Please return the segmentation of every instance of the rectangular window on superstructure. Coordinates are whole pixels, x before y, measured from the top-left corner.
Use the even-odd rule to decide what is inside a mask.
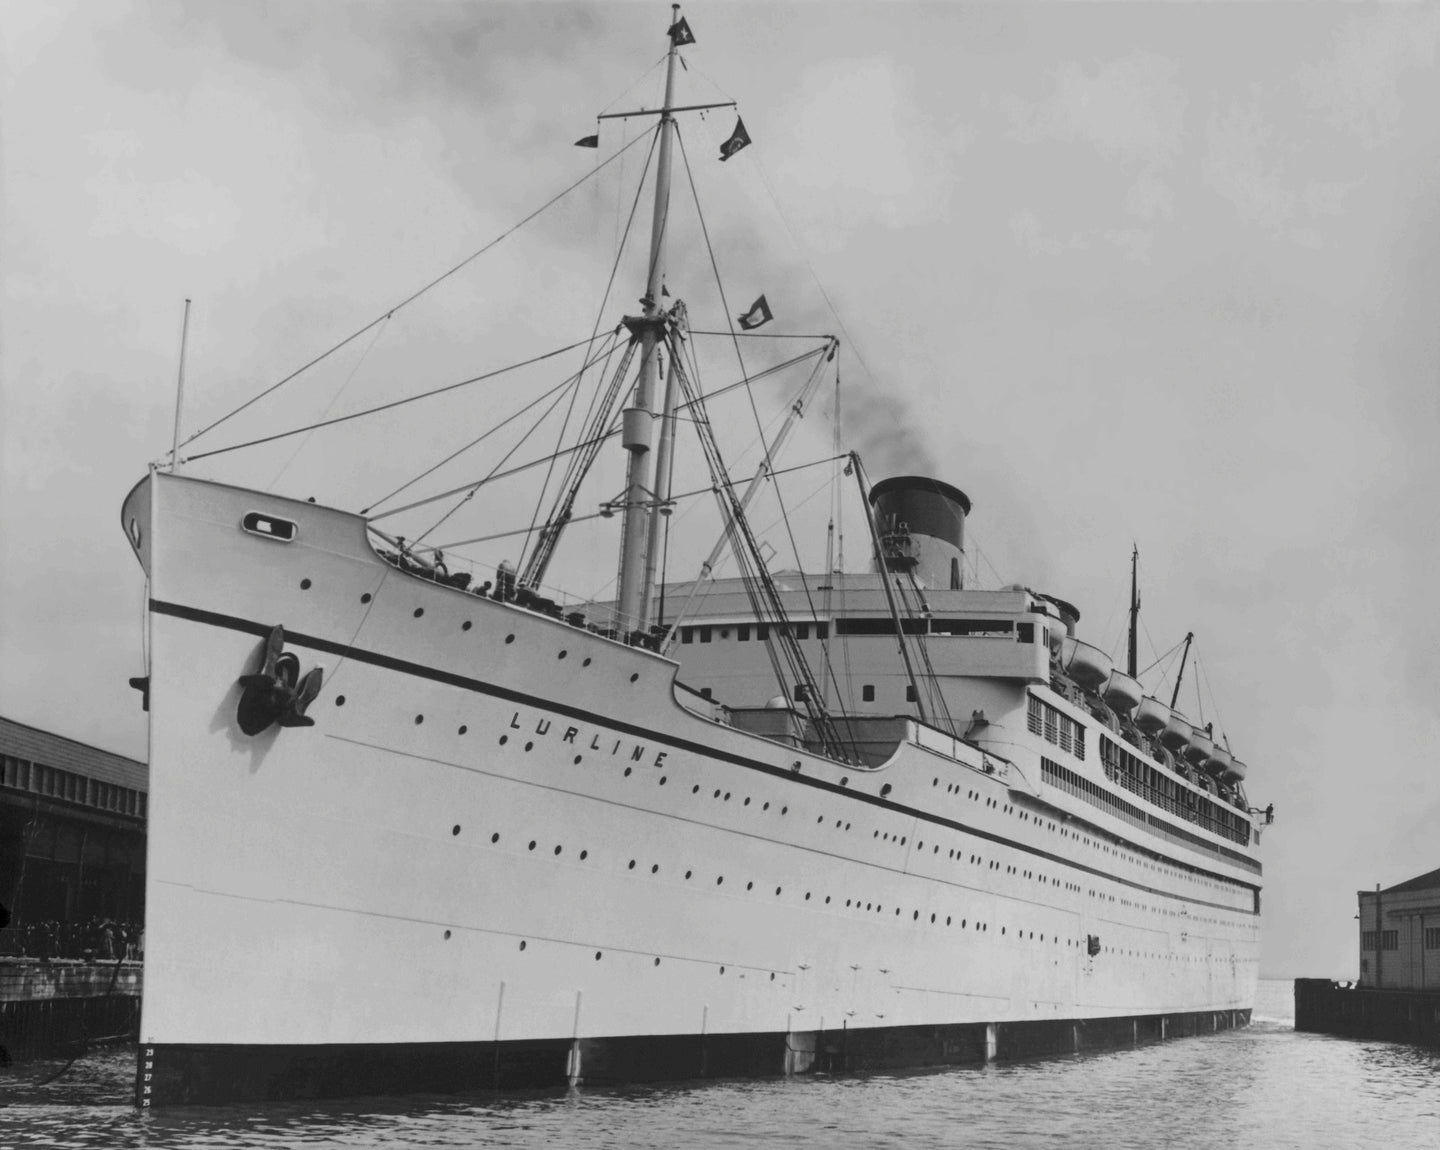
[[[759,641],[768,641],[769,635],[769,625],[761,623],[756,625],[756,639]]]
[[[681,638],[682,644],[691,644],[694,640],[694,627],[682,627],[681,634]]]
[[[864,684],[862,687],[862,701],[867,702],[873,702],[875,698],[875,689],[873,684]]]
[[[1028,698],[1027,721],[1027,728],[1030,733],[1038,736],[1043,734],[1042,705],[1039,699],[1032,696]]]
[[[1426,927],[1424,934],[1424,949],[1440,949],[1440,927]]]
[[[1017,627],[1017,635],[1019,643],[1033,644],[1034,640],[1034,625],[1031,623],[1019,623]]]
[[[912,703],[917,701],[915,688],[913,684],[909,684],[906,688],[906,701]]]
[[[1398,930],[1383,930],[1381,933],[1381,946],[1384,951],[1393,951],[1398,949]]]
[[[809,623],[799,623],[795,625],[795,638],[799,640],[809,639]]]
[[[712,640],[712,630],[710,626],[703,626],[699,628],[699,639],[701,643],[710,643]]]
[[[749,641],[750,637],[750,624],[739,624],[737,627],[737,641]]]
[[[829,636],[829,622],[816,622],[816,632],[815,637],[819,640],[828,640]]]

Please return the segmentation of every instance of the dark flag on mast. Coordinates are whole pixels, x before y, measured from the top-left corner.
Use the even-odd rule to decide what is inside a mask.
[[[743,124],[743,119],[737,116],[737,122],[734,130],[729,138],[720,145],[720,160],[724,161],[752,142]]]
[[[682,46],[695,43],[695,39],[686,19],[683,17],[669,28],[669,35],[673,44],[677,46]]]
[[[575,142],[575,146],[590,148],[598,148],[598,134],[583,137]]]
[[[773,316],[765,296],[762,294],[745,313],[737,317],[741,328],[745,330],[752,330],[772,320]]]

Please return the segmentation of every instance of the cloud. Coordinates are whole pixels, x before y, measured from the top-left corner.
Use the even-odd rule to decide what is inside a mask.
[[[1326,59],[1306,65],[1300,72],[1300,87],[1309,106],[1325,113],[1334,127],[1361,140],[1369,148],[1393,139],[1408,109],[1403,79],[1409,70],[1433,67],[1440,42],[1440,8],[1418,5],[1388,5],[1347,22],[1333,35],[1333,54]],[[1420,108],[1419,115],[1432,116],[1433,108]]]
[[[1038,106],[1017,106],[1012,113],[1012,133],[1020,140],[1057,139],[1089,143],[1104,157],[1137,166],[1165,166],[1180,152],[1183,140],[1186,97],[1177,80],[1178,64],[1165,57],[1144,52],[1101,63],[1092,75],[1077,62],[1065,62],[1055,74],[1054,88],[1048,99]]]
[[[1234,207],[1242,220],[1273,233],[1283,232],[1294,214],[1296,195],[1283,184],[1280,140],[1265,121],[1260,110],[1260,93],[1252,87],[1245,102],[1236,101],[1212,113],[1206,128],[1206,153],[1201,166],[1205,183]]]

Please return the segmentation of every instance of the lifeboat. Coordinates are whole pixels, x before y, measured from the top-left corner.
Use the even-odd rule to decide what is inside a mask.
[[[1212,753],[1203,765],[1205,770],[1223,779],[1233,760],[1233,756],[1217,742]]]
[[[1201,728],[1192,727],[1190,741],[1183,753],[1186,760],[1198,767],[1205,763],[1214,754],[1215,746],[1213,740],[1207,732]]]
[[[1104,701],[1119,714],[1125,715],[1141,704],[1143,697],[1143,690],[1138,681],[1129,675],[1116,669],[1111,674],[1102,694]]]
[[[1163,745],[1176,753],[1180,753],[1188,746],[1192,739],[1194,729],[1188,721],[1177,712],[1171,710],[1165,726],[1160,738]]]
[[[1145,696],[1140,702],[1133,718],[1137,727],[1148,735],[1155,736],[1165,729],[1171,715],[1170,708],[1153,697]]]
[[[1063,667],[1072,679],[1084,688],[1094,691],[1108,680],[1113,670],[1113,662],[1107,654],[1090,644],[1067,636],[1062,643],[1061,661]]]
[[[1233,784],[1243,782],[1246,776],[1247,768],[1245,763],[1232,756],[1231,760],[1222,777],[1223,781]]]

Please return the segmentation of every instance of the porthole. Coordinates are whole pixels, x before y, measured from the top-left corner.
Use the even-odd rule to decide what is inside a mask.
[[[717,886],[723,884],[724,880],[724,876],[717,876],[716,883]]]
[[[461,827],[458,823],[452,827],[452,836],[458,836],[461,831]]]
[[[414,721],[416,725],[422,724],[424,720],[423,714],[416,714]]]
[[[657,784],[661,786],[666,785],[667,777],[662,775]]]
[[[582,662],[582,667],[587,667],[591,665],[592,661],[591,657],[586,657]]]
[[[557,658],[561,660],[565,659],[568,655],[568,650],[562,650],[558,653]]]
[[[749,881],[746,885],[746,890],[749,891],[753,889],[753,881]]]
[[[533,749],[533,741],[528,741],[525,745],[524,749],[527,753]]]
[[[639,677],[638,673],[633,673],[630,677],[630,682],[633,683],[637,681]]]
[[[447,940],[451,939],[452,935],[452,930],[446,929],[443,934],[443,939]]]
[[[303,590],[309,590],[313,584],[310,578],[303,578],[300,583],[300,588]]]
[[[467,726],[462,724],[458,729],[458,734],[462,736],[466,734],[468,730]]]
[[[659,868],[658,864],[652,864],[651,871],[652,874],[658,873]]]
[[[600,961],[602,957],[602,951],[596,951],[594,957],[595,961]]]
[[[636,865],[636,860],[631,859],[628,864],[628,869],[633,870]]]
[[[781,894],[782,888],[778,885],[775,891],[776,896],[779,896]]]
[[[513,644],[515,637],[513,633],[507,635],[504,641],[507,644]]]
[[[563,849],[561,845],[556,845],[553,852],[557,857],[561,854]]]
[[[623,773],[623,777],[629,777],[632,773],[633,768],[627,766]]]
[[[726,966],[719,966],[719,974],[723,976],[726,971]]]
[[[498,832],[497,833],[493,833],[490,840],[492,844],[498,843],[500,836]]]
[[[414,610],[413,615],[415,618],[419,618],[423,616],[424,612],[424,607],[418,607]]]
[[[762,807],[762,811],[766,811],[770,808],[770,804],[767,800]]]
[[[501,746],[505,745],[508,741],[508,735],[501,734],[498,741]]]
[[[687,870],[684,877],[687,881],[693,876],[693,871]]]
[[[462,623],[461,627],[462,631],[468,631],[472,628],[473,624],[470,620],[467,620]]]
[[[775,973],[771,972],[769,978],[770,976],[770,981],[774,981],[776,977]]]
[[[519,944],[519,950],[524,951],[527,947],[527,943],[525,940],[521,940]]]
[[[658,967],[661,963],[661,959],[658,957],[654,957],[654,966]]]
[[[573,760],[573,764],[577,765],[582,761],[583,755],[576,754]]]
[[[342,695],[338,695],[335,699],[335,706],[341,706],[345,705],[346,700],[346,696]]]
[[[528,849],[531,851],[535,850],[537,844],[535,840],[531,840],[528,845]]]
[[[780,812],[783,817],[788,811],[788,806],[784,806],[786,807],[782,807]]]
[[[368,604],[372,599],[371,593],[367,592],[360,595],[360,602],[363,604]]]

